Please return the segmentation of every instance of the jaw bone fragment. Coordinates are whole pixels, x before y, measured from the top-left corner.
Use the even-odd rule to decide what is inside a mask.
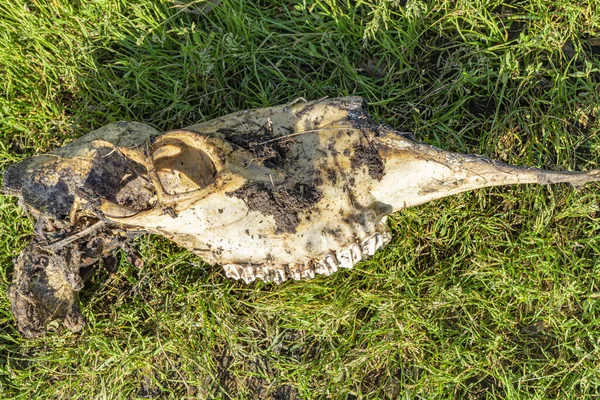
[[[29,337],[42,333],[49,322],[59,320],[72,330],[82,329],[83,321],[77,306],[77,292],[82,288],[80,269],[89,266],[132,238],[145,232],[165,236],[211,263],[223,265],[226,276],[249,283],[257,279],[279,283],[288,279],[308,279],[318,274],[329,275],[369,257],[392,239],[385,223],[386,216],[398,210],[473,189],[492,186],[531,183],[545,184],[567,182],[577,186],[600,179],[599,172],[556,172],[510,166],[483,157],[448,152],[417,141],[369,118],[363,98],[350,97],[309,102],[297,102],[284,106],[239,112],[163,134],[144,124],[124,123],[110,124],[46,155],[33,157],[11,167],[4,173],[3,192],[20,197],[20,203],[37,221],[35,238],[15,262],[15,276],[9,294],[20,330]]]

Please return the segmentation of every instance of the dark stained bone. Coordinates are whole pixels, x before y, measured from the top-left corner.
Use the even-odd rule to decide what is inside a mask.
[[[411,137],[371,120],[361,97],[351,97],[310,102],[299,101],[285,106],[239,112],[179,130],[161,133],[144,124],[122,123],[108,125],[46,155],[29,158],[9,168],[4,175],[3,192],[19,197],[22,206],[37,220],[36,236],[15,262],[14,280],[9,294],[20,331],[28,337],[43,333],[48,324],[57,320],[76,332],[84,325],[77,304],[77,292],[83,287],[79,269],[93,264],[144,231],[165,236],[210,262],[222,264],[228,277],[251,282],[257,279],[279,283],[287,279],[313,278],[316,274],[328,275],[342,268],[349,268],[389,242],[390,234],[384,219],[393,212],[461,192],[484,187],[528,183],[545,184],[567,182],[577,186],[600,180],[598,172],[556,172],[510,166],[481,157],[448,152],[416,141]]]

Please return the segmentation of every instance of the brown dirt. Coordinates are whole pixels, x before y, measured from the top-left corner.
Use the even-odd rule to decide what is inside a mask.
[[[79,309],[78,293],[83,287],[85,280],[90,277],[94,266],[98,261],[111,254],[115,248],[121,247],[133,237],[120,235],[107,227],[88,236],[55,249],[47,245],[48,239],[54,232],[48,232],[42,227],[37,227],[38,231],[33,241],[16,259],[12,282],[8,291],[8,296],[11,302],[11,310],[16,319],[19,331],[26,337],[34,337],[45,333],[47,329],[57,329],[62,324],[70,330],[76,332],[82,329],[85,323]],[[51,223],[43,224],[46,228],[57,224]],[[69,233],[63,231],[60,236],[68,237]]]
[[[352,168],[357,169],[366,166],[370,176],[374,179],[380,180],[383,178],[384,170],[384,165],[382,160],[377,151],[370,142],[363,143],[355,147],[353,156],[350,158]]]
[[[279,233],[285,232],[294,233],[300,221],[299,212],[304,212],[316,203],[322,198],[322,193],[313,185],[299,183],[290,188],[282,187],[275,188],[266,184],[258,183],[251,183],[237,190],[229,195],[244,200],[250,210],[261,212],[266,215],[271,215],[274,217]]]
[[[233,129],[219,129],[218,132],[225,135],[229,141],[244,149],[251,151],[255,158],[269,168],[275,168],[283,166],[288,156],[290,149],[294,142],[294,139],[286,139],[276,140],[272,142],[263,143],[273,138],[273,133],[269,126],[264,126],[257,130],[248,131]]]
[[[64,255],[48,252],[32,244],[16,258],[13,282],[9,289],[8,295],[11,302],[11,309],[17,320],[19,331],[26,337],[34,337],[44,333],[46,324],[54,319],[61,319],[71,331],[79,331],[84,325],[83,318],[78,308],[76,290],[81,289],[82,283],[78,273],[79,264],[74,268],[71,259],[76,259],[78,255],[71,255],[68,260]]]
[[[104,198],[110,201],[137,211],[151,208],[151,200],[154,195],[154,189],[149,186],[148,181],[142,177],[147,174],[144,167],[125,157],[112,146],[97,147],[98,154],[81,190],[91,199]]]
[[[94,216],[93,205],[97,198],[104,198],[137,210],[148,208],[153,194],[142,177],[143,167],[131,162],[112,147],[97,147],[98,153],[90,172],[86,175],[64,163],[60,157],[44,156],[33,158],[9,167],[4,175],[2,191],[20,198],[20,202],[36,221],[33,240],[15,260],[15,268],[8,294],[19,331],[26,337],[34,337],[42,334],[49,329],[56,329],[63,325],[72,331],[80,331],[85,323],[79,309],[78,294],[97,261],[111,254],[116,247],[122,247],[137,234],[127,234]],[[78,198],[88,199],[90,203],[81,202]],[[120,170],[125,171],[125,175],[116,173]]]

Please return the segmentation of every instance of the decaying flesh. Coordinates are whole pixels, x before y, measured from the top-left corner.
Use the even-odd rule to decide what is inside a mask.
[[[598,172],[556,172],[510,166],[478,156],[448,152],[416,141],[412,137],[370,119],[363,98],[353,97],[308,102],[301,100],[283,106],[240,112],[164,134],[144,124],[120,123],[108,125],[48,154],[30,158],[10,167],[4,174],[3,192],[19,197],[21,205],[37,220],[34,239],[16,260],[14,276],[9,294],[20,331],[27,336],[41,334],[49,324],[58,322],[75,331],[84,326],[76,296],[91,265],[142,233],[157,233],[192,251],[207,262],[224,266],[226,276],[249,283],[257,279],[279,283],[288,279],[312,278],[317,274],[329,275],[341,268],[348,268],[368,257],[391,240],[385,217],[393,212],[461,192],[484,187],[528,183],[548,184],[566,181],[576,186],[600,180]]]

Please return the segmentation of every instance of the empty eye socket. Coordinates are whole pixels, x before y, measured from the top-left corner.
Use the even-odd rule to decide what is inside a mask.
[[[216,169],[214,164],[206,152],[192,145],[177,137],[167,137],[154,143],[153,156],[154,166],[165,191],[170,194],[178,194],[196,190],[211,184],[215,181],[216,173]]]

